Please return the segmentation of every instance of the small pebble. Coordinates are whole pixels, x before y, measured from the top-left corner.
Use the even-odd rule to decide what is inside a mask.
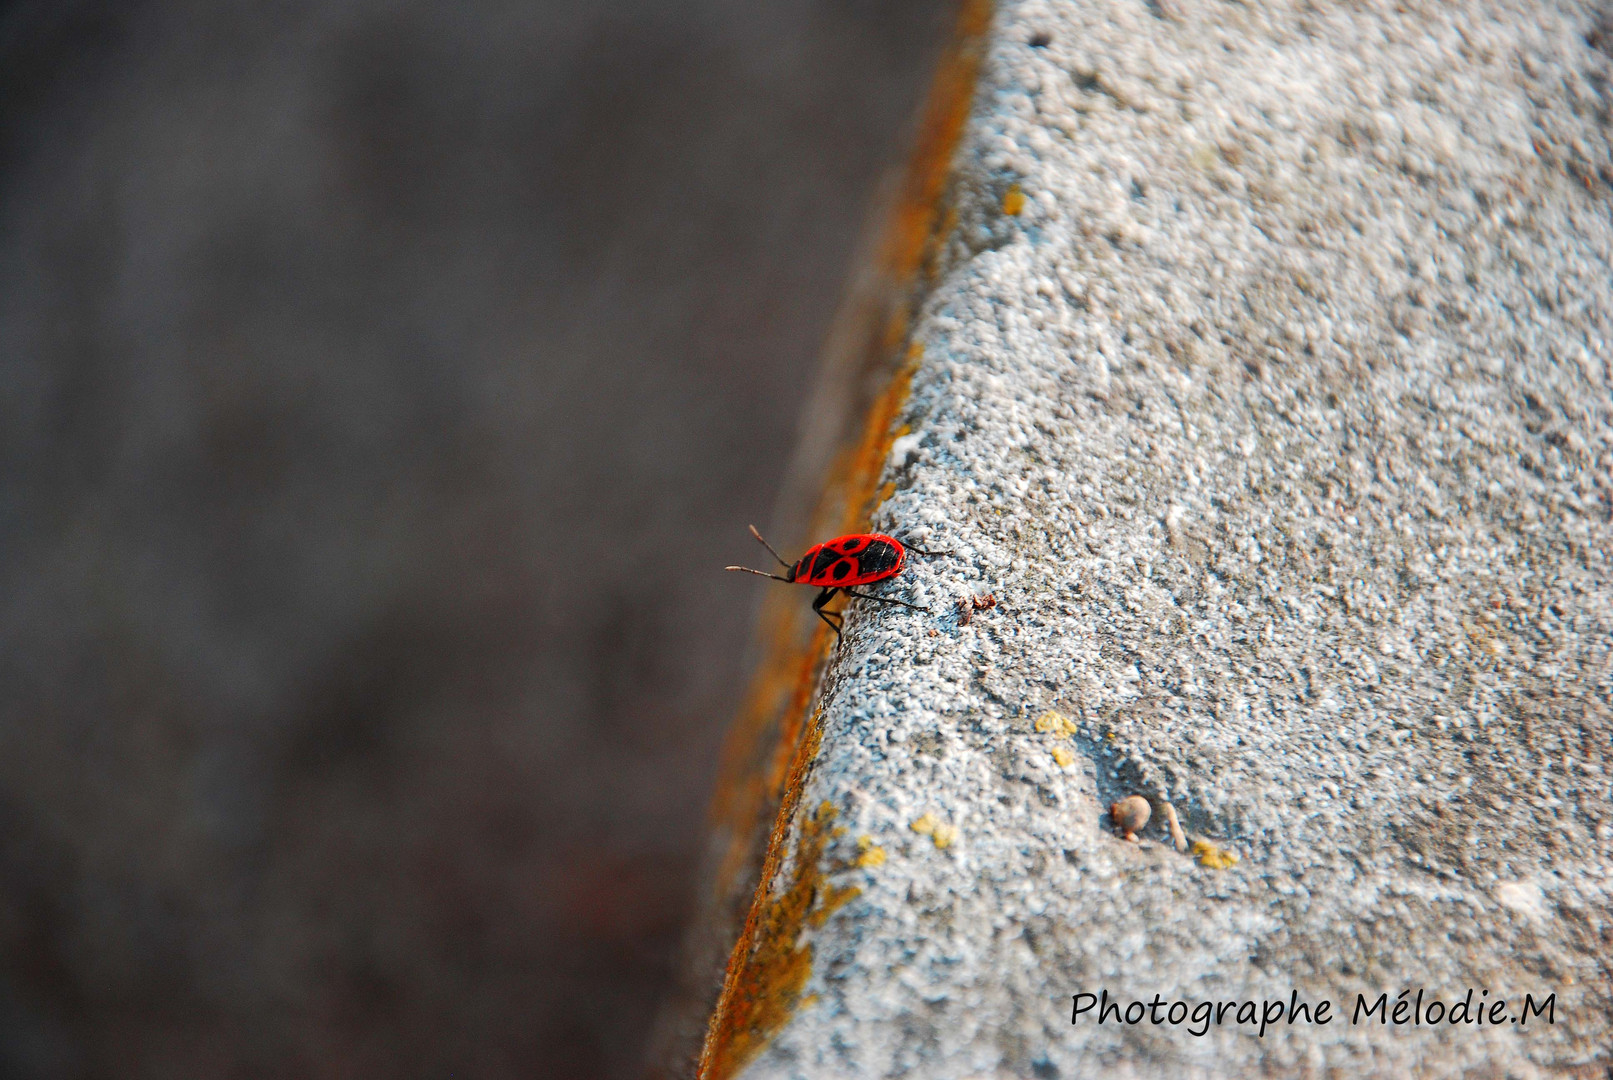
[[[987,593],[959,599],[956,604],[959,615],[959,626],[967,626],[972,618],[973,612],[992,609],[998,604],[994,594]]]
[[[1146,798],[1134,795],[1112,804],[1110,811],[1111,820],[1124,839],[1130,841],[1136,841],[1136,834],[1147,824],[1152,810]]]

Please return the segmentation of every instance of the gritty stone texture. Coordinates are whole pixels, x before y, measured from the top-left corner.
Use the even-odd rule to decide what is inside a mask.
[[[873,525],[955,555],[916,562],[888,594],[930,605],[931,615],[857,602],[821,691],[824,740],[801,806],[836,805],[847,831],[829,852],[835,886],[863,892],[806,936],[814,969],[794,1018],[743,1074],[752,1077],[987,1077],[1335,1075],[1603,1075],[1613,1043],[1613,809],[1610,740],[1613,213],[1608,12],[1575,3],[1230,4],[1215,0],[1097,1],[1005,7],[959,166],[957,227],[914,334],[925,355],[886,477],[896,488]],[[1470,988],[1510,1002],[1556,992],[1555,1024],[1489,1026],[1246,1026],[1071,1024],[1071,995],[1085,990],[1141,1000],[1331,999],[1335,1013],[1408,987],[1451,1001]],[[1130,793],[1155,802],[1141,845],[1116,838],[1106,808]],[[1177,852],[1161,809],[1168,799],[1199,854]],[[1000,602],[978,611],[957,601],[988,592]],[[1019,215],[1003,213],[1015,186],[1026,196]]]

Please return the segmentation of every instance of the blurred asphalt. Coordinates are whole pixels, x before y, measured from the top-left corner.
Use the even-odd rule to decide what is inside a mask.
[[[806,387],[877,180],[896,162],[948,10],[941,2],[800,0],[585,4],[350,2],[232,5],[98,0],[0,6],[0,1078],[632,1077],[685,913],[716,745],[739,694],[757,585],[716,571],[752,550],[743,526],[771,514]]]

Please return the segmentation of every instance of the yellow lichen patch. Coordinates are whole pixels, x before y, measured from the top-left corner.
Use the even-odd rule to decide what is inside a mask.
[[[924,835],[930,835],[936,847],[943,850],[950,846],[957,838],[958,832],[955,827],[939,822],[931,813],[927,812],[908,826],[915,832]]]
[[[802,816],[797,831],[793,865],[778,891],[769,890],[765,884],[777,875],[779,861],[770,857],[764,884],[730,964],[723,997],[715,1016],[699,1075],[710,1080],[725,1080],[738,1072],[782,1026],[798,1003],[811,970],[812,946],[798,941],[805,926],[820,926],[833,912],[860,893],[857,887],[836,888],[827,881],[823,865],[826,847],[832,838],[835,809],[827,800],[812,813]]]
[[[859,854],[855,861],[857,866],[864,869],[873,869],[883,865],[886,861],[887,855],[883,848],[874,844],[872,836],[864,835],[858,838],[857,843]]]
[[[1004,195],[1002,202],[1002,208],[1004,213],[1010,216],[1018,216],[1024,209],[1026,198],[1019,185],[1015,184],[1010,186]]]
[[[1194,842],[1192,848],[1192,854],[1197,857],[1202,865],[1214,869],[1227,869],[1236,864],[1239,860],[1237,855],[1206,840],[1200,839]]]
[[[1053,733],[1069,736],[1074,736],[1078,732],[1075,725],[1069,718],[1054,710],[1049,710],[1039,715],[1034,724],[1034,730],[1038,733]]]
[[[1074,754],[1062,745],[1056,745],[1051,748],[1050,752],[1056,763],[1062,768],[1067,767],[1074,763],[1076,759]]]

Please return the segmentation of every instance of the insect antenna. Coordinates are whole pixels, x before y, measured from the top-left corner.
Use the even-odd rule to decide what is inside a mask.
[[[781,557],[761,535],[754,525],[750,525],[749,529],[752,535],[771,553],[781,566],[789,569],[792,565]]]
[[[724,568],[727,571],[733,571],[746,572],[784,582],[791,583],[789,579],[781,576],[749,568],[738,566],[728,566]]]

